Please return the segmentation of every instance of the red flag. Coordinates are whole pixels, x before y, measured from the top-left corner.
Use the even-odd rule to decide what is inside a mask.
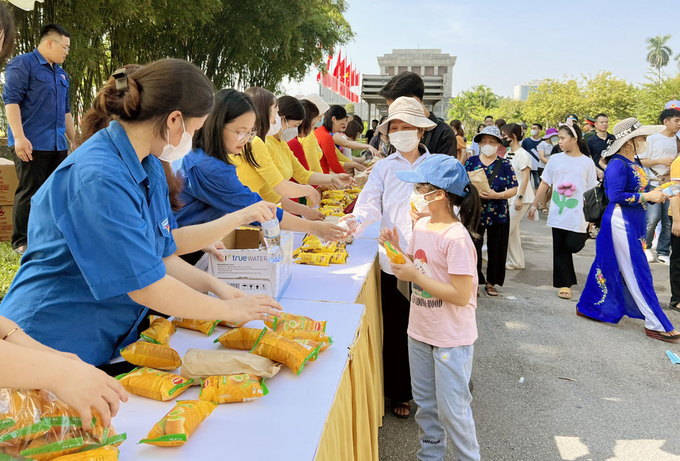
[[[331,70],[332,54],[332,52],[331,52],[328,57],[327,62],[327,67],[326,72],[330,74]]]
[[[335,68],[333,74],[334,77],[339,77],[341,76],[340,72],[342,72],[341,66],[344,66],[344,61],[341,61],[341,49],[338,54],[338,56]]]
[[[353,70],[352,67],[354,66],[350,63],[348,67],[345,70],[345,81],[346,85],[350,88],[352,87],[352,74]]]

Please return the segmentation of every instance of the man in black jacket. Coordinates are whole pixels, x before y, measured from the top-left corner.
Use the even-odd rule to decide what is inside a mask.
[[[424,83],[420,76],[412,72],[403,72],[394,77],[381,89],[379,94],[386,99],[388,106],[399,97],[403,96],[416,98],[422,104],[424,93]],[[455,134],[449,125],[445,122],[440,120],[433,114],[428,111],[423,104],[423,108],[428,118],[437,125],[434,129],[427,131],[422,141],[431,153],[436,153],[445,154],[456,157],[456,148],[457,146]]]

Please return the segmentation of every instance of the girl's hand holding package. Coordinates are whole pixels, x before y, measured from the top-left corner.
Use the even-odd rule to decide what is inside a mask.
[[[403,253],[399,247],[399,237],[397,227],[396,229],[396,225],[393,229],[385,228],[381,229],[378,240],[379,245],[383,245],[387,241],[394,247]]]
[[[404,264],[397,264],[390,262],[391,268],[395,277],[400,280],[408,282],[414,282],[420,273],[413,263],[410,258],[406,257]]]

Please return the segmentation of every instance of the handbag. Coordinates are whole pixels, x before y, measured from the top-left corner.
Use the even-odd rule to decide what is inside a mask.
[[[493,169],[489,177],[488,178],[483,168],[467,172],[471,183],[476,187],[479,192],[488,191],[492,190],[491,187],[495,179],[498,174],[503,161],[502,159],[497,159]]]
[[[583,211],[586,222],[595,223],[600,222],[609,201],[606,195],[603,181],[600,181],[597,186],[587,191],[583,195]]]

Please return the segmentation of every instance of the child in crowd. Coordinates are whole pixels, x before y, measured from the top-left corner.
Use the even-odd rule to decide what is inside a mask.
[[[456,459],[467,461],[480,459],[474,421],[470,405],[472,398],[468,385],[471,376],[474,342],[477,337],[475,310],[478,279],[475,248],[471,235],[475,233],[480,219],[481,203],[476,188],[470,184],[465,168],[456,158],[443,155],[432,155],[413,171],[400,171],[396,173],[399,180],[415,184],[411,202],[421,211],[429,210],[431,216],[417,220],[407,250],[404,264],[391,264],[392,271],[399,280],[412,282],[408,343],[411,378],[414,399],[418,406],[416,419],[420,427],[421,448],[417,459],[443,459],[446,453],[446,435],[451,438]],[[400,251],[397,229],[384,228],[381,232],[379,243],[389,242]]]

